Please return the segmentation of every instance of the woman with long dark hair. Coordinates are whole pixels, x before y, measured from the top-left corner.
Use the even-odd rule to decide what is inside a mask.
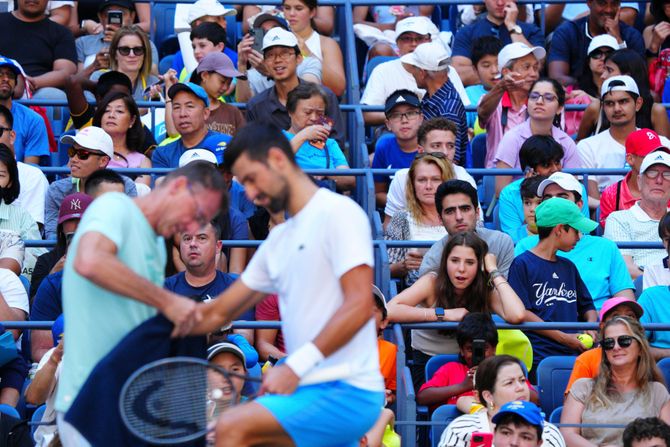
[[[526,308],[507,281],[497,269],[496,256],[488,252],[488,245],[474,231],[457,233],[450,236],[442,254],[439,270],[423,275],[410,287],[401,292],[389,302],[388,313],[390,322],[425,322],[448,321],[459,322],[468,312],[496,313],[508,322],[515,324],[522,323]],[[423,367],[429,358],[435,355],[460,352],[454,331],[412,330],[412,346],[414,353],[413,377],[418,381],[423,372]]]

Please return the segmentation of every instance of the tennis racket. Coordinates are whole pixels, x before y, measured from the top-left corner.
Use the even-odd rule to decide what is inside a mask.
[[[219,414],[226,409],[239,403],[240,397],[235,389],[234,383],[238,380],[261,382],[260,378],[237,374],[201,359],[188,357],[173,357],[152,362],[137,370],[127,379],[120,393],[119,404],[120,415],[126,427],[132,434],[148,443],[159,445],[166,445],[192,441],[205,435],[212,429]]]

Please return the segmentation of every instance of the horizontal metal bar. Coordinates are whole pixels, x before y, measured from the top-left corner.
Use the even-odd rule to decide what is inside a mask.
[[[541,323],[524,323],[515,325],[507,323],[495,323],[498,329],[542,330],[551,329],[556,329],[561,330],[565,329],[588,330],[599,329],[598,323],[556,322],[543,322]],[[437,330],[455,330],[459,323],[455,322],[433,322],[429,323],[394,323],[405,330],[412,329]],[[234,329],[280,329],[282,321],[247,321],[239,320],[232,323]],[[0,324],[9,329],[50,329],[53,321],[2,321]],[[670,331],[670,323],[646,323],[641,325],[646,329],[654,331]]]

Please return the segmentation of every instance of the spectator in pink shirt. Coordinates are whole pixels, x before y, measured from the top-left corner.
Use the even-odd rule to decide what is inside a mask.
[[[521,169],[519,157],[520,148],[527,139],[534,135],[544,135],[551,136],[562,146],[564,154],[561,161],[564,168],[581,168],[581,162],[574,140],[559,127],[566,97],[565,91],[558,81],[547,78],[541,78],[533,83],[529,91],[527,111],[530,118],[507,132],[502,138],[497,148],[494,159],[497,168],[507,169],[512,168]],[[512,181],[512,176],[496,176],[496,194],[500,195],[500,191]]]

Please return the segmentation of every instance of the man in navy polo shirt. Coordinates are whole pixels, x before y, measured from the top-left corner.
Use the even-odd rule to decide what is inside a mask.
[[[565,85],[576,85],[579,77],[584,71],[585,67],[588,63],[587,49],[593,37],[603,34],[609,34],[616,38],[620,48],[631,48],[643,56],[645,52],[645,46],[642,36],[638,31],[619,20],[620,14],[620,0],[588,0],[587,4],[590,11],[589,15],[573,21],[565,22],[557,28],[552,39],[549,55],[547,59],[549,76]]]
[[[179,166],[179,159],[186,150],[197,148],[206,149],[214,153],[218,161],[222,162],[223,152],[232,137],[228,135],[209,130],[206,121],[209,116],[209,102],[207,94],[203,88],[193,83],[187,83],[178,83],[169,88],[168,95],[172,104],[172,116],[175,127],[182,137],[163,146],[157,147],[152,156],[152,163],[154,168],[175,168]]]
[[[538,46],[545,47],[545,40],[542,31],[535,25],[518,20],[518,11],[516,0],[510,0],[504,3],[497,0],[485,0],[487,15],[473,23],[460,29],[456,34],[453,46],[452,61],[464,85],[473,85],[481,82],[472,63],[472,47],[475,40],[483,36],[494,36],[501,40],[504,45],[519,41],[530,47]]]

